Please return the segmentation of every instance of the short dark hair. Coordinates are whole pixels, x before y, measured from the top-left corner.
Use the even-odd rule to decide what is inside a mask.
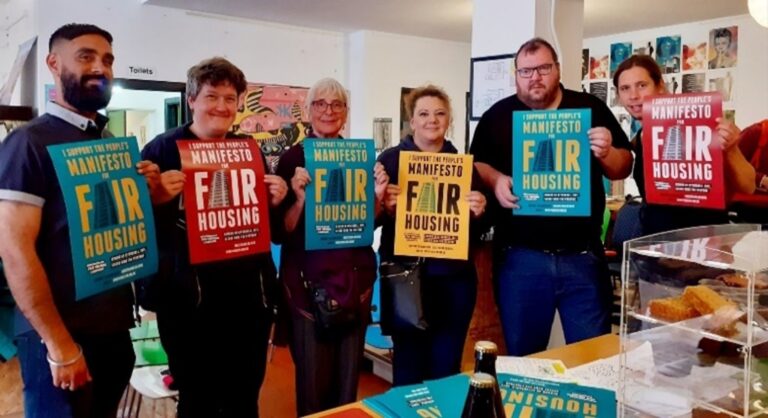
[[[613,78],[613,83],[614,87],[618,88],[619,78],[623,72],[634,67],[640,67],[646,70],[648,73],[655,86],[658,86],[662,84],[662,73],[656,61],[648,55],[635,54],[620,63],[615,72]]]
[[[558,55],[553,46],[547,41],[540,37],[536,37],[527,41],[520,46],[515,56],[514,60],[515,64],[515,68],[517,68],[518,57],[523,53],[530,54],[534,53],[538,50],[543,47],[549,50],[554,60],[555,64],[559,63]]]
[[[221,57],[214,57],[202,61],[188,70],[187,75],[186,94],[188,98],[196,98],[202,88],[206,84],[217,86],[227,83],[234,87],[238,95],[244,93],[247,88],[247,82],[243,72],[236,66],[226,59]]]
[[[413,117],[415,109],[416,103],[420,98],[427,97],[434,97],[440,99],[447,108],[449,118],[452,118],[452,110],[450,98],[443,89],[434,85],[431,84],[413,89],[405,98],[406,109],[409,119]]]
[[[113,41],[113,38],[111,34],[95,25],[89,24],[70,23],[62,26],[53,33],[49,39],[49,51],[51,51],[55,43],[56,43],[60,40],[66,40],[70,41],[78,37],[85,35],[98,35],[104,38],[111,45]]]
[[[729,45],[732,40],[732,35],[731,31],[727,28],[719,28],[714,31],[713,39],[722,38],[728,38],[729,43]]]

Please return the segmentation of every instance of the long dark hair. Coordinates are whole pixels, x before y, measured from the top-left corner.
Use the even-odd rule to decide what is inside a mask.
[[[619,80],[620,75],[625,71],[635,67],[641,67],[647,71],[655,86],[659,86],[663,84],[663,80],[661,70],[654,59],[647,55],[638,55],[636,54],[623,61],[617,68],[613,77],[613,84],[615,88],[618,88]]]

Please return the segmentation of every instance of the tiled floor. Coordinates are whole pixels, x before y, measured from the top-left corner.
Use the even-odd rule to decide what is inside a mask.
[[[287,418],[295,416],[294,370],[292,361],[288,349],[277,347],[271,361],[268,365],[265,380],[260,397],[260,410],[262,418]],[[22,418],[21,387],[17,361],[0,365],[0,388],[4,389],[0,398],[0,418]],[[146,398],[142,401],[140,418],[174,418],[174,405],[172,400],[167,400],[154,401]],[[359,390],[359,398],[381,393],[389,389],[390,384],[368,372],[364,372],[361,376]]]

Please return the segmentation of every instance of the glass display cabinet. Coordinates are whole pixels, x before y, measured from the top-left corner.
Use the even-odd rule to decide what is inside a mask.
[[[720,225],[683,229],[639,238],[625,243],[622,279],[622,301],[620,381],[617,397],[620,417],[751,417],[768,415],[768,351],[768,231],[763,231],[759,225]]]

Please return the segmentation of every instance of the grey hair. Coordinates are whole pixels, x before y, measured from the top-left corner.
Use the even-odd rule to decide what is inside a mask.
[[[347,92],[343,85],[335,79],[328,77],[330,78],[324,78],[315,83],[310,89],[307,95],[305,105],[308,116],[312,117],[312,102],[314,102],[318,96],[328,93],[336,97],[346,105],[350,104]]]

